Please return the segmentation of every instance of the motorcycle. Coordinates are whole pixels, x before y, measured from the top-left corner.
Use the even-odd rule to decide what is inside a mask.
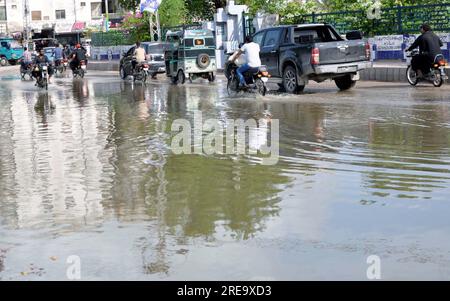
[[[86,71],[86,61],[82,60],[81,60],[78,65],[73,72],[73,77],[75,78],[79,77],[83,79]]]
[[[265,96],[267,89],[266,84],[268,80],[271,76],[264,65],[257,68],[252,68],[243,74],[247,86],[240,86],[240,82],[237,73],[238,65],[232,62],[228,62],[225,68],[226,72],[226,76],[228,80],[227,85],[227,91],[230,96],[236,96],[240,91],[247,92],[252,92],[254,91],[260,95]]]
[[[134,70],[133,73],[133,82],[137,81],[141,81],[144,83],[146,83],[148,75],[149,67],[150,66],[146,63],[141,63],[136,65]]]
[[[56,73],[60,72],[58,73],[63,74],[66,70],[68,65],[68,61],[67,59],[64,59],[60,60],[56,60],[55,63],[55,73]]]
[[[411,61],[413,57],[419,55],[419,50],[416,49],[407,54],[407,60],[408,66],[406,72],[407,79],[410,85],[415,86],[421,81],[425,81],[430,82],[436,87],[440,87],[443,83],[448,77],[445,72],[445,68],[448,64],[442,55],[437,55],[431,67],[430,73],[425,75],[419,76],[417,72],[412,69]]]
[[[28,76],[30,80],[33,79],[33,67],[31,63],[26,63],[28,64],[23,65],[22,64],[20,68],[21,80],[25,80],[26,78],[24,77]]]
[[[39,64],[34,67],[34,72],[38,73],[38,77],[36,79],[36,83],[35,85],[41,88],[46,88],[44,89],[48,90],[48,65],[46,64]]]

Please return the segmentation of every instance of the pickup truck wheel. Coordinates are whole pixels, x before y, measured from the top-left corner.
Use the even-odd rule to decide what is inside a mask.
[[[283,74],[283,84],[284,90],[288,93],[296,93],[298,88],[297,83],[297,76],[296,69],[292,66],[288,66],[284,69]]]
[[[335,79],[335,83],[338,88],[343,91],[343,90],[347,90],[353,88],[355,85],[356,83],[357,82],[351,79],[351,75],[346,75],[342,77],[340,77]]]
[[[2,66],[6,66],[8,62],[5,57],[1,57],[0,60],[0,65]]]

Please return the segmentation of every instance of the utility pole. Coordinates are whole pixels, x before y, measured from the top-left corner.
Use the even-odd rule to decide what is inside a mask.
[[[105,16],[106,14],[105,27],[107,33],[109,30],[109,13],[108,0],[105,0]]]
[[[77,23],[77,11],[76,2],[78,1],[74,0],[73,0],[74,12],[75,23],[76,21]]]
[[[7,13],[8,9],[7,8],[7,0],[4,0],[5,10],[5,15],[6,23],[5,22],[6,29],[6,33],[8,37],[9,35],[8,17]]]
[[[29,34],[30,36],[29,29],[29,19],[28,21],[29,7],[28,0],[24,0],[23,11],[24,11],[23,18],[24,33],[25,37],[24,38],[26,46],[28,47],[29,39]]]

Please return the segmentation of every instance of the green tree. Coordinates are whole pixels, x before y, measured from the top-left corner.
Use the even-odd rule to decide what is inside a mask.
[[[140,0],[118,0],[120,6],[125,9],[134,12],[138,7],[140,3]]]
[[[169,26],[173,26],[183,24],[186,20],[186,11],[185,0],[163,0],[158,10],[160,21],[162,27]],[[141,0],[118,0],[121,7],[127,10],[134,12],[138,9]],[[147,24],[148,22],[148,17],[147,18]],[[147,16],[145,13],[144,16]],[[148,30],[148,24],[147,27]]]
[[[189,23],[204,21],[208,21],[213,20],[213,16],[216,12],[218,8],[222,8],[226,6],[226,0],[185,0],[185,2],[187,13],[187,18]]]
[[[184,24],[186,21],[186,8],[184,0],[163,0],[160,7],[158,11],[160,19],[161,27],[167,27],[174,26]]]

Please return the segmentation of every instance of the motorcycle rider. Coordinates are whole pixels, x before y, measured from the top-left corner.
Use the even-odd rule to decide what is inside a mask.
[[[47,64],[48,68],[48,77],[49,75],[48,81],[49,85],[51,82],[51,78],[53,74],[53,69],[51,65],[51,63],[47,56],[45,55],[45,51],[42,47],[42,49],[40,49],[38,54],[35,58],[34,63],[33,61],[34,68],[33,66],[33,71],[32,73],[34,78],[38,79],[41,76],[40,71],[35,71],[34,69],[36,66],[40,68],[40,65],[43,64]]]
[[[136,65],[141,63],[145,61],[146,59],[146,52],[144,48],[140,46],[142,45],[141,44],[138,40],[136,43],[136,46],[133,54],[132,67],[134,71],[136,66]]]
[[[437,35],[433,33],[431,27],[427,24],[422,24],[420,28],[421,35],[417,38],[411,46],[404,51],[409,52],[418,47],[419,47],[420,54],[412,58],[411,64],[413,70],[417,72],[419,76],[427,75],[431,72],[430,67],[434,62],[437,55],[442,55],[441,47],[444,45]]]
[[[24,50],[22,58],[22,63],[21,61],[22,68],[26,70],[28,67],[32,62],[32,52],[29,51],[27,47],[24,47]]]
[[[243,53],[245,53],[246,63],[239,67],[236,72],[239,78],[241,87],[246,87],[247,85],[243,74],[251,69],[255,69],[261,67],[260,52],[260,45],[254,42],[251,36],[246,36],[245,40],[245,44],[239,49],[237,53],[231,61],[234,63],[239,56]]]
[[[71,51],[69,47],[70,46],[66,44],[64,47],[64,48],[63,52],[64,56],[65,59],[69,57],[71,53]]]
[[[55,66],[57,66],[62,63],[63,56],[63,51],[61,47],[61,45],[57,45],[55,49],[54,50],[54,54]]]
[[[76,44],[75,49],[70,56],[72,59],[70,63],[70,67],[72,70],[72,72],[75,72],[76,69],[79,65],[81,61],[86,61],[86,57],[85,52],[81,49],[81,45],[80,44]]]

